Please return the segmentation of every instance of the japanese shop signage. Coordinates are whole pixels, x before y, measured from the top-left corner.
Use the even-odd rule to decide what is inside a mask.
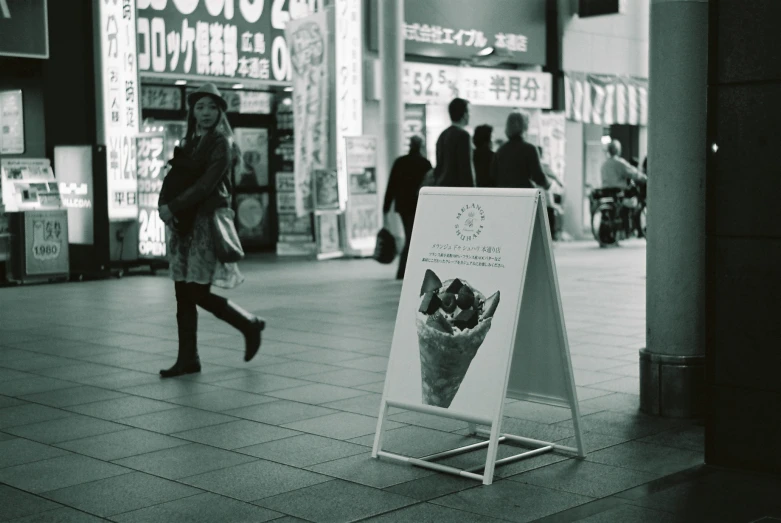
[[[289,54],[284,29],[289,20],[304,17],[322,7],[323,0],[138,0],[138,26],[139,68],[141,72],[185,78],[194,76],[269,81],[290,81],[292,74]]]
[[[25,255],[25,270],[26,276],[69,273],[68,225],[67,212],[63,210],[58,211],[33,211],[24,213],[25,235],[24,241]]]
[[[347,207],[345,215],[345,249],[348,253],[356,255],[369,255],[374,251],[377,232],[380,228],[380,205],[376,172],[377,160],[377,142],[374,136],[346,137],[346,163],[348,178],[348,192]]]
[[[178,111],[182,109],[182,93],[181,89],[177,87],[159,86],[147,86],[145,85],[141,87],[141,104],[143,109],[171,110]]]
[[[49,58],[49,52],[47,0],[0,0],[0,56],[13,56],[29,58]]]
[[[68,218],[68,240],[69,244],[88,245],[93,245],[95,241],[94,229],[93,160],[93,146],[54,146],[54,164],[57,169],[57,178],[63,205],[67,210]]]
[[[0,154],[23,154],[25,149],[24,136],[24,122],[22,90],[13,90],[9,91],[0,92]]]
[[[336,159],[340,185],[343,189],[349,181],[345,163],[345,137],[362,135],[363,129],[363,59],[362,20],[362,0],[335,0],[335,60],[336,76],[335,80],[336,114]],[[342,198],[346,197],[346,191],[341,190]]]
[[[405,103],[435,104],[446,105],[455,97],[465,98],[475,105],[497,106],[517,108],[527,108],[550,109],[552,101],[552,82],[550,73],[469,67],[461,67],[412,62],[405,62],[403,70],[403,94]]]
[[[545,65],[546,25],[545,0],[490,0],[478,6],[473,0],[404,0],[404,34],[406,54],[443,58],[475,58],[481,50],[490,47],[508,63],[520,63]],[[370,29],[370,44],[373,50],[377,50],[377,2],[369,2],[372,7]]]
[[[100,44],[97,48],[96,70],[100,71],[102,103],[99,113],[103,116],[99,129],[99,143],[105,143],[107,160],[108,211],[109,220],[135,220],[138,213],[136,200],[137,184],[136,177],[135,136],[139,129],[139,101],[138,74],[136,63],[135,12],[135,0],[99,0],[98,5],[100,29]]]
[[[290,22],[287,26],[287,37],[290,44],[291,62],[293,66],[293,93],[292,97],[296,132],[294,136],[295,148],[296,212],[299,217],[312,211],[313,205],[311,194],[313,170],[330,167],[329,158],[329,75],[331,59],[328,42],[328,20],[325,12],[320,12],[303,19]]]
[[[158,201],[165,173],[166,157],[164,133],[148,133],[139,136],[136,141],[137,147],[138,209],[139,236],[138,241],[139,258],[161,258],[166,256],[166,228],[158,213]]]

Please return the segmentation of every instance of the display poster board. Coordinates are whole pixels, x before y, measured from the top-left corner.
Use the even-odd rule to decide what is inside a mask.
[[[543,451],[558,450],[583,455],[578,407],[543,195],[540,191],[513,189],[462,189],[425,187],[421,191],[397,316],[373,454],[478,479],[489,485],[492,481],[505,398],[535,401],[570,408],[575,421],[578,449],[546,443]],[[479,475],[381,451],[382,425],[389,406],[452,418],[491,428],[484,474]],[[532,442],[522,436],[503,434],[504,439]]]
[[[0,187],[2,191],[2,202],[6,212],[14,212],[47,209],[60,209],[62,205],[59,187],[55,179],[49,158],[35,159],[8,158],[0,160]]]
[[[235,142],[241,151],[242,159],[240,167],[236,172],[234,184],[237,190],[249,188],[267,187],[269,183],[269,146],[267,129],[247,128],[234,128]]]
[[[0,154],[6,155],[23,154],[25,150],[24,131],[23,95],[21,90],[14,90],[0,92]]]
[[[377,147],[376,138],[372,136],[346,137],[346,155],[348,179],[348,193],[347,204],[344,221],[345,227],[345,250],[348,254],[356,256],[370,256],[374,251],[377,232],[380,228],[381,212],[376,169],[377,165]]]
[[[167,110],[178,111],[182,110],[183,104],[182,91],[179,87],[173,86],[143,85],[141,88],[141,105],[143,109]]]
[[[313,255],[316,251],[316,247],[312,225],[312,219],[310,214],[299,217],[296,213],[296,184],[294,172],[278,172],[275,177],[278,230],[277,255]]]
[[[94,230],[94,201],[93,178],[93,146],[54,146],[54,164],[57,169],[57,178],[63,205],[67,209],[68,217],[68,240],[70,244],[79,245],[94,245],[95,241]]]
[[[139,258],[146,259],[156,259],[165,258],[167,253],[166,240],[166,224],[159,218],[158,201],[167,169],[166,162],[167,155],[165,132],[139,134],[136,140],[137,155],[138,205],[138,246]]]
[[[340,209],[339,189],[338,178],[336,170],[328,169],[316,169],[313,173],[312,181],[313,185],[312,191],[315,211],[332,211]]]
[[[265,192],[261,193],[240,193],[235,195],[236,215],[236,223],[237,231],[243,245],[248,246],[262,246],[271,244],[272,240],[270,236],[269,217],[269,193]]]
[[[315,214],[317,251],[317,258],[321,260],[339,257],[343,255],[341,248],[339,222],[339,212],[328,212]]]
[[[25,258],[25,274],[31,276],[42,275],[65,274],[69,273],[68,223],[68,219],[66,210],[59,211],[30,211],[24,213],[24,222],[25,236],[24,240]]]

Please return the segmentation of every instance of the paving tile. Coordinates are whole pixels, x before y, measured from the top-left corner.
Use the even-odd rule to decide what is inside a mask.
[[[431,503],[464,511],[516,522],[529,522],[592,501],[592,498],[555,490],[503,480],[488,486],[482,486],[448,495],[431,501]]]
[[[41,405],[33,404],[25,404],[0,409],[0,429],[6,429],[12,427],[61,418],[69,416],[69,412]]]
[[[333,401],[321,404],[321,406],[339,410],[372,416],[379,416],[382,394],[373,394],[365,391],[363,395],[341,400]],[[395,412],[401,412],[399,409]]]
[[[495,467],[495,480],[511,477],[518,474],[567,460],[572,458],[568,455],[560,453],[549,452]],[[470,469],[474,467],[484,467],[487,459],[487,447],[438,461],[439,463],[464,470]],[[500,444],[497,453],[497,460],[517,455],[533,449],[530,448],[507,444]],[[482,474],[482,468],[476,472]]]
[[[23,400],[6,396],[0,396],[0,409],[8,407],[17,406],[26,404],[27,403]],[[0,382],[2,379],[0,376]]]
[[[341,370],[339,367],[311,362],[297,361],[286,361],[286,362],[264,367],[263,372],[269,374],[293,378],[298,378],[315,374]],[[265,352],[265,344],[263,349]]]
[[[435,472],[385,459],[373,459],[370,453],[365,453],[335,460],[309,467],[307,469],[320,473],[364,485],[382,489],[390,486],[435,474]]]
[[[74,364],[38,370],[34,373],[44,376],[66,380],[75,380],[73,379],[95,376],[101,376],[115,373],[121,370],[115,367],[85,362],[78,362],[72,361]]]
[[[361,385],[354,387],[357,389],[379,394],[382,394],[384,390],[385,380],[381,381],[374,383],[365,385]]]
[[[583,443],[586,454],[591,453],[630,441],[632,439],[625,436],[615,436],[594,432],[589,432],[585,431],[582,433],[583,439]],[[556,444],[577,448],[576,438],[574,436],[555,441]]]
[[[410,506],[361,521],[368,523],[400,523],[415,522],[438,523],[451,523],[457,521],[468,521],[471,523],[499,523],[501,520],[478,514],[468,513],[442,506],[429,503],[421,503]]]
[[[25,517],[31,515],[49,512],[60,507],[58,504],[40,497],[2,484],[0,484],[0,520],[5,521]]]
[[[580,401],[581,415],[598,412],[603,410],[620,411],[624,411],[634,413],[638,413],[640,404],[639,395],[635,394],[609,393],[608,394],[591,399]]]
[[[185,478],[180,481],[208,491],[224,495],[244,501],[253,501],[332,480],[330,477],[312,472],[264,460],[258,460],[253,462]]]
[[[74,379],[74,381],[88,385],[116,390],[137,385],[158,383],[161,377],[136,371],[119,369],[118,372],[106,375],[94,376]]]
[[[298,467],[306,467],[346,457],[366,453],[366,447],[355,444],[310,434],[304,434],[238,449],[239,452],[276,462]]]
[[[65,507],[51,511],[48,511],[18,519],[14,519],[12,523],[96,523],[106,521],[105,519],[93,516],[77,510]]]
[[[191,496],[200,493],[198,489],[146,474],[135,472],[43,493],[46,498],[102,517],[119,514],[161,503]]]
[[[73,414],[64,418],[4,429],[9,433],[24,438],[46,444],[54,444],[122,430],[127,430],[126,426],[116,423],[80,415]]]
[[[127,395],[122,393],[106,389],[88,386],[79,386],[71,388],[45,392],[22,396],[21,399],[35,403],[56,407],[64,407],[84,404],[126,397]]]
[[[477,487],[481,484],[475,480],[447,474],[435,474],[391,486],[385,489],[386,491],[405,496],[421,501],[426,501],[471,488]]]
[[[8,381],[0,381],[0,394],[7,396],[18,397],[35,393],[68,388],[75,386],[72,382],[45,377],[26,377],[22,379],[16,379]]]
[[[117,367],[125,367],[129,364],[159,359],[161,355],[125,349],[115,352],[96,354],[79,358],[93,363]]]
[[[468,445],[483,440],[479,438],[414,426],[407,426],[384,432],[382,450],[413,457],[420,457]],[[375,434],[371,434],[350,440],[351,442],[370,447],[374,445]]]
[[[352,359],[362,358],[366,355],[339,350],[335,350],[324,348],[319,348],[319,349],[293,353],[289,357],[293,359],[318,363],[329,364],[337,364]]]
[[[343,361],[339,362],[339,365],[344,367],[362,370],[371,372],[381,374],[380,378],[381,380],[387,370],[389,358],[381,356],[371,356],[369,357],[365,357]]]
[[[12,370],[25,371],[34,373],[39,370],[55,367],[61,367],[74,364],[76,361],[70,359],[44,354],[33,354],[24,358],[11,358],[4,361],[3,366]]]
[[[291,429],[337,439],[345,440],[376,433],[377,418],[352,413],[342,412],[311,419],[290,423],[283,426]],[[386,429],[391,430],[402,427],[402,424],[386,420]]]
[[[14,370],[4,368],[0,367],[0,382],[3,382],[33,377],[33,374],[25,372]],[[5,358],[9,356],[2,356],[0,353],[0,358]]]
[[[14,438],[3,441],[0,441],[0,469],[18,465],[52,458],[68,454],[66,451],[50,446],[20,438]]]
[[[684,449],[701,452],[704,452],[704,426],[691,426],[658,433],[639,440],[641,442]]]
[[[590,385],[593,388],[628,394],[639,394],[639,381],[637,377],[623,377],[601,382]]]
[[[671,474],[702,464],[704,459],[702,453],[693,451],[631,441],[589,454],[585,457],[588,461],[653,473],[659,476]]]
[[[276,400],[274,398],[237,390],[230,390],[226,389],[207,393],[170,399],[169,402],[211,411],[221,412],[245,406],[260,404]]]
[[[123,418],[167,410],[175,408],[176,405],[164,402],[140,397],[130,396],[111,400],[98,402],[68,407],[68,410],[90,416],[108,420],[117,420]]]
[[[324,523],[338,523],[358,520],[400,508],[415,503],[413,499],[343,481],[337,480],[316,485],[257,501],[256,504],[308,520]]]
[[[568,408],[564,408],[524,401],[517,401],[505,406],[503,412],[504,416],[523,419],[548,424],[567,420],[572,418],[571,410]]]
[[[0,442],[2,441],[6,441],[17,438],[15,436],[4,432],[0,432]]]
[[[176,437],[205,444],[224,449],[231,450],[298,435],[299,432],[280,427],[244,420],[239,420],[231,422],[175,433]]]
[[[218,413],[187,407],[177,407],[168,410],[119,419],[120,423],[160,433],[167,434],[235,421],[234,417]]]
[[[681,421],[652,417],[637,412],[609,411],[603,411],[598,413],[581,416],[581,426],[583,431],[596,432],[635,439],[644,437],[681,426]],[[572,422],[570,420],[552,425],[555,427],[572,427]]]
[[[305,379],[315,382],[345,387],[351,387],[375,383],[384,379],[384,374],[379,372],[373,372],[357,369],[347,368],[349,369],[341,369],[334,371],[319,373],[306,376]]]
[[[183,380],[165,379],[167,380],[160,380],[156,383],[151,383],[132,386],[126,388],[118,389],[123,393],[144,397],[161,400],[211,392],[220,391],[219,387],[217,387],[207,384]]]
[[[252,456],[215,448],[197,443],[193,443],[116,460],[115,464],[173,480],[247,463],[256,460]]]
[[[252,375],[216,382],[214,384],[225,388],[260,394],[264,394],[272,392],[310,384],[310,382],[297,379],[269,374],[256,373]]]
[[[284,514],[257,506],[210,493],[205,493],[114,516],[113,520],[120,523],[249,523],[261,523],[272,520],[276,523],[280,522],[279,517]]]
[[[4,483],[29,492],[39,493],[124,474],[130,472],[129,469],[87,457],[76,455],[66,455],[7,468],[0,469],[0,482]]]
[[[510,480],[564,491],[596,498],[606,497],[614,494],[654,480],[658,476],[649,473],[579,460],[569,460],[512,476]]]
[[[184,440],[139,429],[130,429],[85,438],[57,444],[60,448],[106,461],[117,460],[122,458],[187,444]]]
[[[277,400],[272,402],[225,411],[225,414],[264,423],[276,425],[281,425],[331,414],[337,413],[337,410],[301,403],[283,400]]]
[[[692,521],[681,516],[658,510],[649,509],[626,504],[622,504],[617,507],[593,515],[582,519],[578,519],[578,523],[690,523]],[[713,520],[709,520],[710,523],[720,523]]]
[[[359,396],[366,394],[364,391],[324,384],[314,384],[293,388],[270,392],[267,395],[277,398],[317,405]]]

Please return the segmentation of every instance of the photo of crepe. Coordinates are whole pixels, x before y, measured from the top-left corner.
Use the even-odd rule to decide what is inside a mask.
[[[472,361],[491,328],[492,320],[498,306],[500,295],[499,291],[487,298],[478,290],[464,280],[456,278],[442,282],[432,270],[426,270],[421,291],[421,303],[416,315],[416,321],[421,365],[422,399],[424,404],[445,408],[450,406],[460,387]]]

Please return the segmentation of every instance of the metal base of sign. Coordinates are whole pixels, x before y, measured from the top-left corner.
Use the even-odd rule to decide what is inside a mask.
[[[381,407],[375,443],[372,453],[372,458],[384,458],[440,472],[447,473],[479,481],[486,485],[492,485],[495,465],[504,465],[550,452],[557,451],[581,457],[585,454],[581,449],[505,433],[500,434],[494,423],[490,421],[456,413],[448,413],[447,417],[468,422],[471,434],[489,437],[486,441],[476,443],[417,458],[402,455],[382,450],[383,425],[389,407],[395,407],[418,412],[443,416],[441,410],[426,406],[406,404],[393,401],[384,401]],[[488,447],[487,463],[466,469],[461,469],[440,464],[436,461]],[[537,448],[501,459],[495,459],[498,444],[513,442]],[[476,425],[491,426],[491,431]],[[483,474],[475,473],[482,470]]]

